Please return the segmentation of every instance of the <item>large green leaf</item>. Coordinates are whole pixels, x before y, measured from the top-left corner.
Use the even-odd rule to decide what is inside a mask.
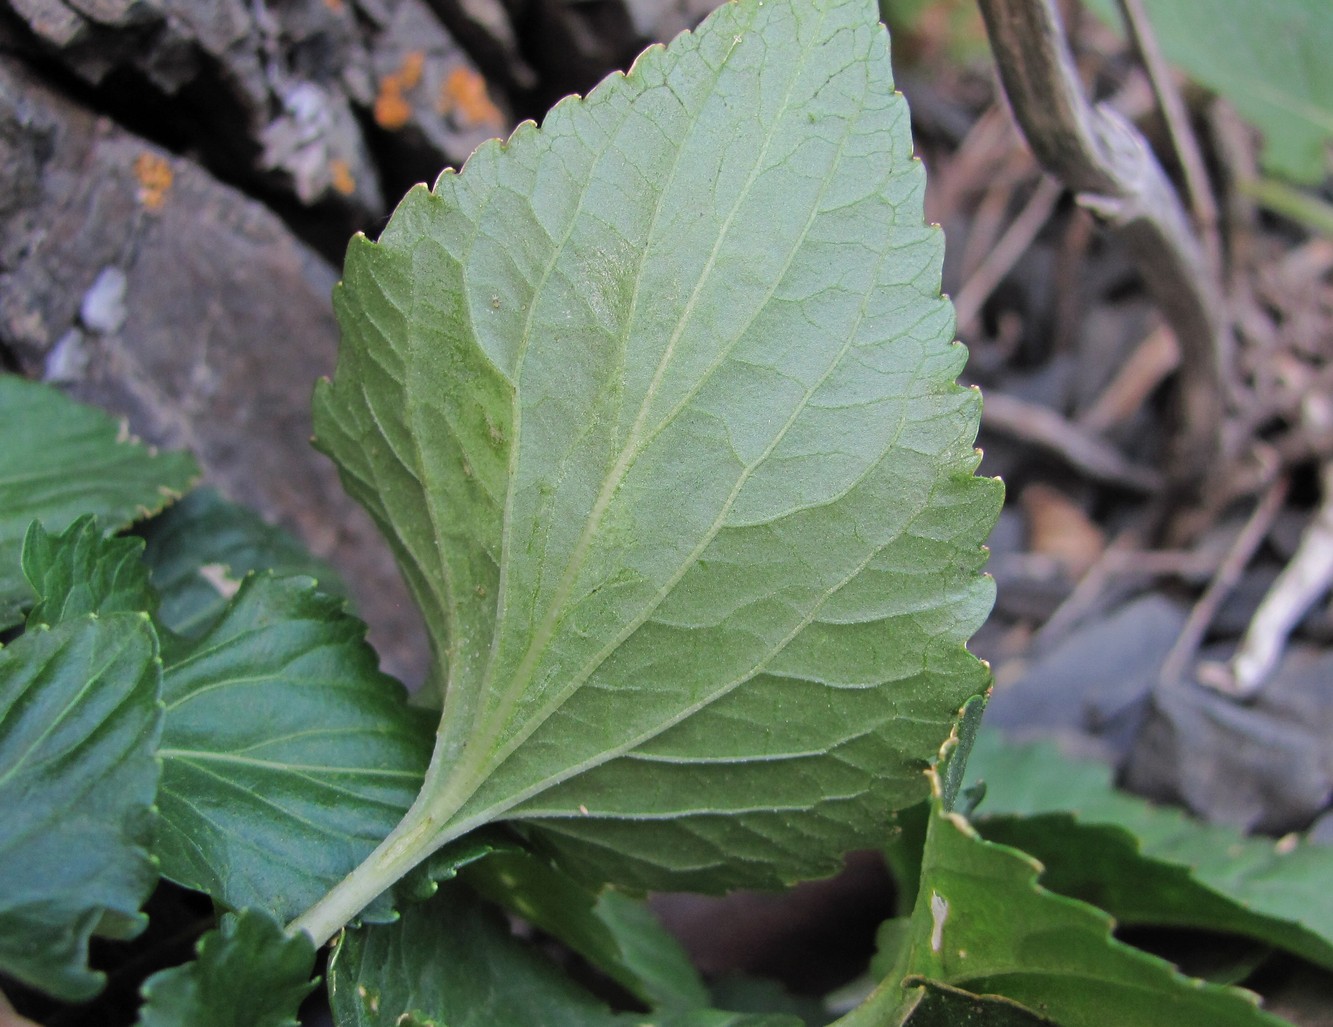
[[[145,981],[142,990],[145,1002],[137,1022],[142,1027],[298,1027],[297,1011],[302,1000],[315,986],[311,978],[316,951],[305,935],[290,936],[265,912],[248,908],[237,915],[224,915],[219,929],[207,933],[196,946],[197,958],[189,963],[154,974]]]
[[[86,968],[88,939],[94,931],[128,937],[144,925],[138,910],[158,879],[146,847],[152,830],[151,810],[161,768],[153,755],[161,727],[160,670],[155,635],[145,615],[121,614],[74,619],[53,628],[37,625],[0,652],[0,886],[0,971],[62,999],[87,1000],[101,988],[103,976]]]
[[[886,1027],[913,1023],[918,1007],[941,989],[1012,1002],[1017,1008],[989,1003],[977,1013],[1000,1023],[1023,1022],[1024,1013],[1068,1027],[1102,1027],[1107,1024],[1132,1024],[1136,1027],[1275,1027],[1285,1022],[1258,1009],[1253,994],[1182,976],[1168,963],[1113,939],[1111,917],[1091,905],[1053,893],[1036,882],[1042,866],[1023,852],[983,840],[960,814],[946,812],[937,792],[931,810],[922,864],[922,880],[906,939],[890,939],[899,946],[897,963],[867,1002],[838,1022],[839,1027]]]
[[[1263,132],[1263,162],[1268,169],[1299,182],[1319,183],[1329,174],[1328,146],[1333,140],[1333,49],[1333,3],[1318,0],[1144,0],[1153,29],[1167,57],[1201,83],[1227,99],[1240,114]],[[1121,23],[1115,0],[1088,0],[1088,5],[1112,25]]]
[[[1178,810],[1157,807],[1114,788],[1107,766],[1064,756],[1053,743],[1007,743],[998,733],[982,732],[969,762],[968,776],[981,776],[987,783],[986,797],[977,812],[977,827],[985,837],[1023,849],[1042,861],[1047,869],[1043,882],[1054,891],[1082,898],[1112,913],[1121,924],[1189,927],[1247,936],[1298,954],[1325,967],[1333,968],[1333,847],[1302,841],[1294,845],[1243,836],[1227,826],[1201,824]]]
[[[127,437],[123,424],[97,410],[69,400],[53,388],[8,374],[0,374],[0,501],[0,629],[18,623],[19,608],[31,595],[20,571],[19,558],[25,532],[32,520],[41,520],[48,531],[61,531],[82,514],[99,514],[106,529],[115,530],[152,513],[187,489],[199,472],[187,453],[158,453]]]
[[[344,335],[336,377],[315,394],[316,439],[391,540],[428,621],[448,685],[438,744],[421,802],[346,900],[443,840],[499,817],[522,820],[584,872],[636,885],[706,888],[778,883],[834,869],[840,851],[880,839],[890,810],[924,796],[922,772],[964,700],[984,687],[985,671],[962,645],[992,604],[980,545],[998,510],[1000,485],[973,477],[979,396],[954,384],[965,357],[939,286],[942,235],[922,219],[923,177],[872,0],[745,0],[722,7],[695,33],[645,53],[631,70],[472,156],[466,168],[406,197],[377,244],[354,240],[335,300]],[[302,926],[330,931],[345,911],[329,906]]]
[[[221,618],[199,639],[173,645],[167,652],[163,691],[167,707],[161,750],[165,768],[158,803],[162,816],[156,850],[166,877],[207,892],[228,908],[264,908],[285,919],[311,904],[362,859],[402,816],[421,782],[430,731],[405,704],[403,688],[377,670],[373,651],[363,642],[364,625],[343,612],[341,600],[318,593],[309,579],[248,576]]]

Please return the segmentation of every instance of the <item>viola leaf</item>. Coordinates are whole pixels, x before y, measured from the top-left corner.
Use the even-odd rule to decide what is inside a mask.
[[[38,624],[52,625],[91,614],[102,616],[114,613],[135,612],[153,613],[158,601],[149,583],[148,572],[140,559],[145,545],[139,538],[107,538],[94,516],[83,516],[74,521],[63,533],[48,533],[38,521],[33,523],[26,534],[22,552],[22,569],[38,600],[26,619],[28,629]]]
[[[939,780],[932,770],[935,784],[923,856],[921,883],[906,939],[886,939],[898,946],[898,960],[869,1000],[837,1022],[839,1027],[884,1027],[913,1023],[917,1008],[942,989],[951,991],[950,1003],[966,994],[1009,1003],[988,1003],[979,1012],[1003,1024],[1043,1018],[1066,1027],[1097,1027],[1109,1023],[1175,1027],[1277,1027],[1285,1022],[1260,1010],[1254,994],[1185,977],[1167,962],[1114,939],[1112,917],[1090,905],[1049,891],[1037,882],[1042,866],[1026,853],[983,840],[961,815],[944,810]]]
[[[278,576],[305,575],[316,579],[322,592],[345,597],[346,587],[332,566],[310,554],[296,537],[264,520],[253,511],[224,499],[214,490],[201,487],[146,524],[141,531],[147,543],[144,557],[161,600],[157,620],[179,636],[197,637],[220,617],[248,571],[269,571]]]
[[[798,1017],[744,1014],[708,1009],[679,1009],[649,1014],[615,1012],[574,982],[535,949],[514,936],[499,913],[456,884],[443,889],[427,903],[406,908],[398,922],[345,931],[336,944],[329,965],[329,994],[335,1021],[340,1027],[487,1027],[499,1024],[522,1024],[526,1027],[759,1027],[801,1027]]]
[[[197,465],[187,453],[159,453],[128,437],[124,424],[93,408],[71,401],[54,388],[9,374],[0,374],[0,459],[0,629],[18,624],[20,608],[32,598],[20,569],[20,555],[25,533],[33,520],[40,520],[48,531],[61,532],[81,515],[96,514],[106,529],[112,532],[155,512],[188,489],[198,475]]]
[[[165,767],[158,803],[162,816],[156,851],[165,877],[206,892],[231,910],[258,906],[286,920],[314,901],[358,863],[399,820],[419,786],[427,757],[429,729],[406,704],[403,688],[377,670],[374,652],[364,643],[364,625],[343,612],[341,600],[316,592],[310,579],[248,576],[220,619],[200,639],[176,643],[167,651],[163,688],[166,712],[161,751]]]
[[[141,990],[145,1000],[137,1024],[144,1027],[298,1027],[297,1013],[302,1000],[313,988],[314,946],[306,935],[288,936],[277,922],[262,910],[244,909],[239,915],[225,914],[218,929],[207,933],[196,946],[197,958],[187,964],[156,973],[145,981]]]
[[[1159,807],[1114,788],[1108,766],[1063,755],[1052,742],[1014,744],[987,730],[979,738],[967,773],[987,781],[987,795],[977,812],[976,827],[986,838],[1023,849],[1042,861],[1047,869],[1043,882],[1053,890],[1090,901],[1113,915],[1120,924],[1191,928],[1245,936],[1294,953],[1325,968],[1333,969],[1333,902],[1326,884],[1333,876],[1333,847],[1295,838],[1279,844],[1270,839],[1244,836],[1228,826],[1202,824],[1178,810]]]
[[[146,923],[138,911],[158,879],[147,848],[152,831],[152,806],[161,768],[153,756],[161,726],[161,671],[155,634],[145,614],[117,614],[101,617],[85,616],[52,626],[36,625],[0,652],[0,810],[4,810],[4,830],[0,832],[0,971],[62,1000],[85,1001],[101,990],[103,975],[87,968],[87,945],[93,932],[122,937],[135,935]]]
[[[834,870],[840,852],[883,839],[890,811],[924,797],[922,769],[987,673],[963,645],[992,604],[981,544],[998,511],[1000,485],[973,477],[979,396],[954,384],[966,353],[953,339],[953,311],[939,293],[942,235],[922,220],[923,177],[872,0],[745,0],[723,6],[696,32],[644,53],[632,69],[473,154],[464,170],[408,194],[377,243],[355,239],[335,301],[344,336],[336,376],[316,389],[316,440],[389,538],[429,623],[447,692],[434,756],[421,799],[385,852],[403,853],[403,836],[438,845],[490,820],[510,819],[586,877],[637,886],[708,889],[781,883]],[[331,904],[304,925],[321,934],[342,921]]]

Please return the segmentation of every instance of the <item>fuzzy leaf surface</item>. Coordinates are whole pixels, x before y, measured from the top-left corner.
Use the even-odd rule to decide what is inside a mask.
[[[318,593],[309,579],[249,576],[218,621],[198,639],[173,645],[166,654],[163,688],[166,712],[161,751],[165,767],[158,802],[162,817],[156,850],[165,877],[206,892],[228,908],[260,907],[285,920],[310,904],[358,863],[397,822],[419,787],[427,756],[429,730],[405,703],[402,687],[377,670],[374,652],[364,643],[364,625],[343,612],[341,600]]]
[[[695,888],[777,884],[835,869],[837,853],[881,839],[890,810],[923,798],[922,768],[986,673],[962,644],[991,608],[980,545],[997,513],[999,484],[973,477],[979,396],[954,384],[966,354],[953,340],[953,311],[939,293],[942,235],[922,220],[923,177],[872,0],[744,0],[723,6],[695,33],[643,54],[632,69],[474,154],[463,171],[409,193],[377,243],[354,240],[335,302],[344,334],[337,374],[316,391],[316,439],[390,539],[428,620],[448,693],[421,807],[446,839],[500,817],[518,821],[581,873],[637,886]]]
[[[31,522],[39,519],[48,531],[60,532],[82,514],[98,514],[105,529],[114,531],[155,512],[189,488],[199,472],[193,459],[185,453],[159,453],[127,437],[123,425],[103,412],[68,399],[52,387],[7,374],[0,374],[0,497],[0,629],[18,623],[20,607],[32,597],[19,567],[23,538]]]
[[[996,732],[981,733],[966,772],[987,782],[986,797],[976,813],[976,827],[985,837],[1028,851],[1047,867],[1044,883],[1054,891],[1084,899],[1108,911],[1122,924],[1194,928],[1246,936],[1289,951],[1333,970],[1333,899],[1326,884],[1333,879],[1333,846],[1301,840],[1294,845],[1279,845],[1270,839],[1243,836],[1227,826],[1202,824],[1178,810],[1158,807],[1114,787],[1108,766],[1066,756],[1052,743],[1008,743]]]
[[[0,836],[0,971],[58,998],[83,1002],[101,989],[103,975],[87,969],[87,945],[93,931],[125,937],[138,932],[144,922],[138,911],[158,879],[147,849],[152,829],[152,807],[161,769],[154,755],[161,724],[161,672],[156,637],[146,615],[120,614],[98,618],[86,616],[50,628],[38,624],[0,652],[0,805],[5,821]]]
[[[1327,57],[1333,50],[1333,5],[1326,0],[1268,0],[1260,5],[1249,0],[1144,0],[1153,31],[1166,57],[1202,84],[1226,98],[1243,117],[1263,133],[1262,161],[1267,169],[1295,181],[1315,185],[1329,174],[1328,146],[1333,142],[1333,64]],[[1089,6],[1111,25],[1121,26],[1120,12],[1114,0],[1089,0]]]
[[[146,1002],[140,1011],[139,1027],[299,1027],[297,1014],[301,1001],[313,989],[314,948],[307,935],[288,936],[280,925],[263,911],[249,909],[224,916],[219,928],[206,934],[196,946],[197,958],[186,964],[156,973],[144,982],[142,993]]]

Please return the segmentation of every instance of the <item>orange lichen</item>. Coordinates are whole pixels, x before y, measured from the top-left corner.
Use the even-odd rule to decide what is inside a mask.
[[[162,157],[154,153],[145,151],[135,158],[133,172],[140,186],[136,196],[144,208],[151,211],[156,211],[161,209],[174,180],[174,174],[168,162]]]
[[[425,54],[421,51],[409,51],[404,57],[398,73],[404,90],[410,90],[420,83],[425,61]]]
[[[344,7],[343,0],[324,0],[325,5],[332,13],[341,13]]]
[[[412,108],[406,94],[420,83],[426,55],[420,51],[410,51],[404,57],[400,67],[382,78],[374,107],[374,118],[381,127],[391,131],[403,128],[411,120]]]
[[[340,194],[344,196],[350,196],[355,192],[356,182],[347,160],[340,158],[333,158],[330,163],[330,181],[333,188]]]
[[[503,114],[490,98],[484,78],[470,67],[460,66],[453,69],[441,85],[436,104],[437,113],[451,117],[460,128],[471,128],[483,125],[501,126],[504,120]]]

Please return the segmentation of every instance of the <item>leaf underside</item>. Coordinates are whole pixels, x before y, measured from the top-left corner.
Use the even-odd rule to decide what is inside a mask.
[[[585,873],[638,886],[693,888],[776,884],[834,869],[837,852],[881,838],[889,811],[924,797],[922,769],[947,734],[957,709],[987,678],[963,643],[991,608],[992,584],[977,574],[1000,497],[999,484],[973,477],[979,396],[954,384],[965,357],[939,289],[942,235],[922,221],[923,170],[912,155],[906,104],[893,88],[886,36],[870,0],[753,0],[725,5],[696,32],[644,53],[630,72],[555,107],[540,129],[528,124],[403,201],[377,244],[355,239],[335,301],[344,336],[336,376],[315,394],[316,443],[338,461],[345,483],[383,528],[426,615],[448,694],[422,804],[449,838],[495,818],[515,819]]]

